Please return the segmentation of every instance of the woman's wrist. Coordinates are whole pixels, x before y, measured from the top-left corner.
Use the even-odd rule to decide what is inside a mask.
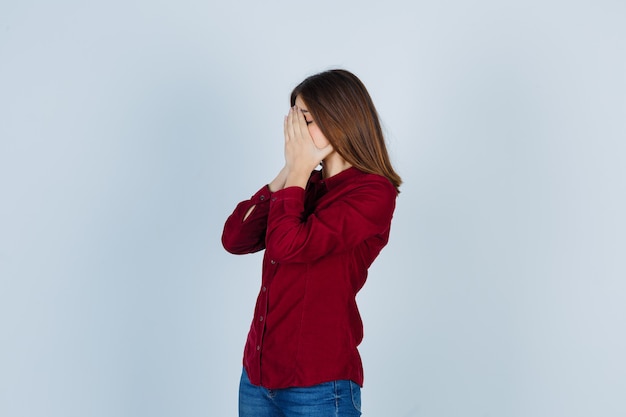
[[[283,167],[276,177],[272,182],[268,184],[268,186],[271,192],[274,192],[283,189],[285,186],[286,181],[287,177],[287,168],[288,167],[284,166]]]
[[[289,170],[286,179],[285,183],[284,188],[295,186],[302,187],[300,188],[306,189],[306,186],[311,173],[310,171],[296,170]]]

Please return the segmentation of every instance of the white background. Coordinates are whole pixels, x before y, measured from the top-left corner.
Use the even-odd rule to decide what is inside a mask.
[[[260,280],[260,254],[242,257],[227,254],[219,244],[223,222],[237,203],[271,180],[282,164],[282,122],[291,89],[307,75],[338,66],[355,72],[367,86],[383,119],[392,158],[404,181],[393,223],[391,241],[375,263],[359,301],[365,323],[363,408],[365,416],[494,417],[626,416],[626,168],[626,3],[618,0],[570,1],[245,1],[3,1],[0,5],[0,416],[7,417],[235,416],[243,346]]]

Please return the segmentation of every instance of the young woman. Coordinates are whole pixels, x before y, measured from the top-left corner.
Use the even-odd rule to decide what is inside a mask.
[[[363,382],[363,368],[357,347],[363,338],[363,327],[355,299],[357,293],[364,285],[369,267],[388,241],[392,217],[401,180],[391,165],[376,110],[365,87],[356,76],[346,70],[332,70],[310,76],[291,92],[291,108],[284,122],[284,166],[274,180],[237,206],[225,223],[222,240],[225,249],[234,254],[252,253],[265,249],[262,270],[262,282],[245,348],[239,395],[239,417],[360,416],[360,388]],[[321,170],[314,169],[321,163]]]

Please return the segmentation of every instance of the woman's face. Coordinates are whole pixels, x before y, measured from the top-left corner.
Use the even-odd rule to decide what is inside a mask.
[[[313,118],[312,114],[308,112],[308,109],[305,103],[299,95],[295,99],[295,104],[300,110],[304,115],[305,119],[307,123],[309,132],[312,138],[314,143],[317,148],[321,149],[325,147],[330,143],[327,138],[323,134]]]

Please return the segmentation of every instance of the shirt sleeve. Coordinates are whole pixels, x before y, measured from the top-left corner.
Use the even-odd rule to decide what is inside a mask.
[[[222,235],[222,244],[227,251],[234,254],[244,254],[257,252],[265,248],[265,240],[270,199],[272,193],[267,185],[258,191],[248,200],[243,201],[238,204],[233,212],[228,218],[225,223]],[[246,218],[244,219],[249,210],[252,210]]]
[[[349,250],[371,237],[385,233],[390,228],[397,192],[385,177],[371,176],[368,180],[361,182],[327,206],[317,209],[305,219],[301,218],[304,208],[305,191],[299,187],[290,187],[273,193],[268,217],[266,243],[266,253],[272,259],[279,262],[312,262],[320,258]]]

